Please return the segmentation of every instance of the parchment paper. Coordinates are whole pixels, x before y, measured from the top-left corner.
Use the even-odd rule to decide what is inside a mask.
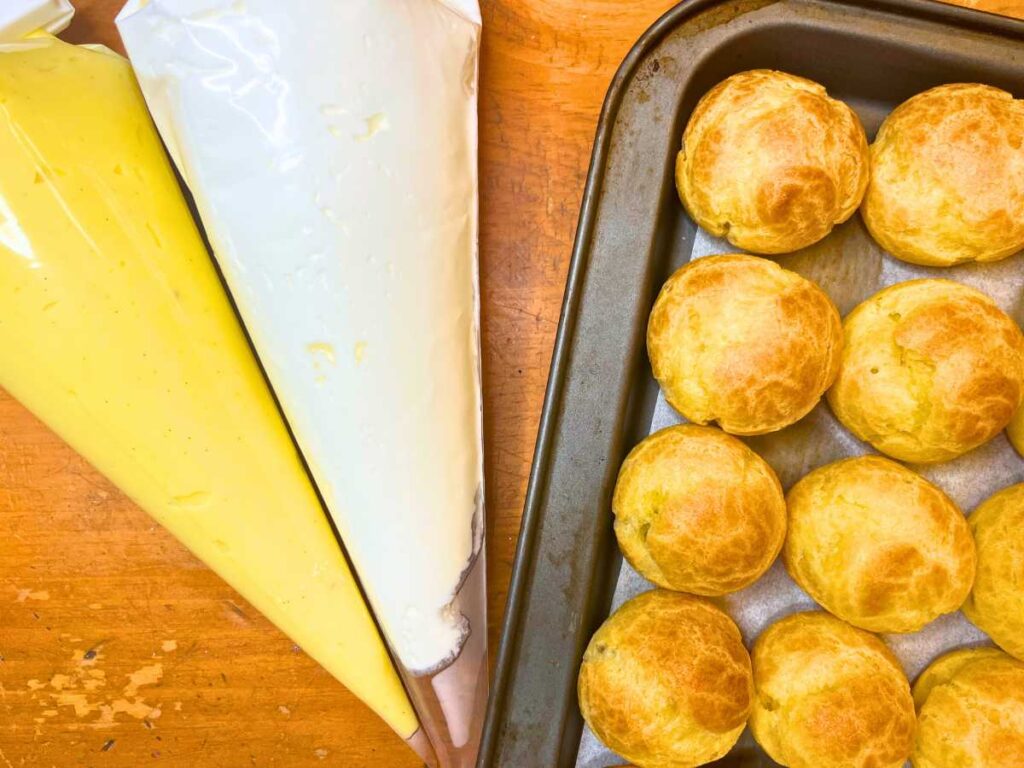
[[[1019,323],[1024,299],[1024,252],[988,266],[974,264],[945,269],[919,267],[896,260],[876,246],[857,214],[818,245],[775,259],[779,264],[817,282],[830,295],[843,316],[882,287],[921,277],[952,278],[985,292]],[[810,470],[841,458],[875,452],[845,430],[823,401],[802,421],[777,433],[744,439],[774,468],[786,490]],[[1024,480],[1024,463],[1002,434],[989,443],[953,461],[936,465],[911,467],[944,490],[966,514],[997,490]],[[819,607],[791,580],[779,560],[755,585],[715,601],[737,622],[748,648],[764,628],[790,613]],[[991,642],[959,612],[938,619],[916,634],[881,636],[901,661],[910,681],[933,659],[954,648]],[[627,762],[604,747],[585,726],[577,758],[576,768],[606,768]],[[623,561],[614,597],[613,610],[629,598],[654,587]],[[690,259],[738,251],[734,247],[699,230]],[[649,432],[686,421],[659,394]],[[763,754],[747,730],[731,754]]]

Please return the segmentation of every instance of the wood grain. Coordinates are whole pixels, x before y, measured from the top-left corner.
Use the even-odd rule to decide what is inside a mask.
[[[0,724],[0,768],[90,768],[94,766],[342,766],[353,768],[416,766],[417,760],[379,720],[17,403],[0,390]],[[481,106],[482,284],[491,651],[496,646],[577,214],[599,109],[612,74],[631,44],[674,0],[485,0]],[[75,0],[79,15],[64,37],[75,42],[98,42],[122,50],[111,19],[124,0]],[[975,5],[1024,16],[1024,0],[984,0]]]

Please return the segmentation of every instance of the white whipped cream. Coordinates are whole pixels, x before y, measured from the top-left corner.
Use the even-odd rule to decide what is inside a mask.
[[[458,655],[469,630],[464,616],[451,605],[461,579],[483,544],[482,475],[478,337],[476,84],[480,18],[475,0],[132,0],[118,17],[118,26],[161,134],[192,193],[216,255],[261,360],[344,541],[387,638],[403,665],[416,674],[438,670]]]

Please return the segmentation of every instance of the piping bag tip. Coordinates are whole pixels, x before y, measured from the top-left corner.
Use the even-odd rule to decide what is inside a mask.
[[[420,728],[411,736],[405,741],[408,745],[424,762],[426,768],[438,768],[437,760],[429,740],[422,728]]]
[[[485,569],[483,553],[480,554],[459,591],[459,607],[472,629],[457,658],[447,667],[433,674],[416,675],[404,668],[400,670],[423,729],[431,741],[440,768],[472,768],[475,764],[480,742],[488,695],[488,674]]]

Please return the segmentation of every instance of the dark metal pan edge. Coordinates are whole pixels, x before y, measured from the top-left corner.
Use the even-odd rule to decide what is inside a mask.
[[[566,350],[573,332],[578,305],[578,289],[584,270],[595,219],[596,200],[604,177],[605,159],[614,121],[624,94],[625,87],[650,49],[669,29],[706,9],[725,4],[730,0],[685,0],[659,18],[630,49],[614,76],[604,99],[597,126],[566,283],[532,464],[507,598],[477,768],[488,768],[493,759],[509,674],[514,662],[516,647],[509,639],[516,633],[535,548],[537,525],[538,503],[547,472],[554,404],[559,398],[564,384]]]

